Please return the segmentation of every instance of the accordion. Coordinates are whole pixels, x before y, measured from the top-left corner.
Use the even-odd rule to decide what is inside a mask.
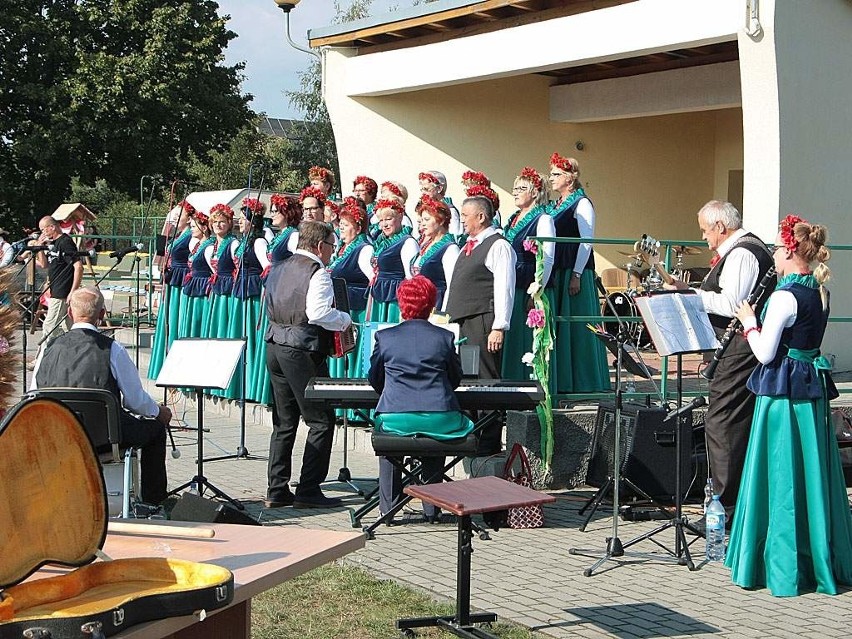
[[[355,349],[356,343],[353,325],[351,323],[348,328],[343,331],[334,332],[334,340],[333,349],[331,356],[337,358],[342,357]],[[333,290],[336,308],[343,312],[349,313],[350,309],[346,281],[341,278],[332,278]]]

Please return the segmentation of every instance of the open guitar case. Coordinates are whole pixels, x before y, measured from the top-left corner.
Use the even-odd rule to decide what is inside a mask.
[[[106,538],[108,511],[106,490],[94,448],[78,419],[65,405],[51,399],[35,398],[18,403],[0,422],[0,610],[0,639],[43,638],[94,639],[113,635],[142,622],[218,609],[227,606],[234,597],[234,580],[232,572],[216,565],[164,558],[130,558],[94,562]],[[77,568],[64,574],[24,581],[46,563]]]

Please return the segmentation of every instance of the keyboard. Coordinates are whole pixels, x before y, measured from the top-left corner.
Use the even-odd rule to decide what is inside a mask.
[[[539,402],[544,399],[544,393],[540,384],[536,381],[494,380],[471,380],[462,382],[455,392],[462,410],[533,410]],[[379,396],[366,380],[338,378],[314,378],[309,382],[304,395],[309,399],[323,399],[331,406],[336,408],[369,409],[377,405]]]

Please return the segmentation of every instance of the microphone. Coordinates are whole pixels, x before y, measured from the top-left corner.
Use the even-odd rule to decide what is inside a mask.
[[[20,247],[21,252],[25,252],[28,251],[32,252],[45,251],[52,251],[56,245],[52,244],[48,244],[46,245],[24,245]],[[19,243],[14,244],[18,245]]]
[[[96,253],[95,249],[91,249],[84,251],[61,251],[61,255],[69,257],[85,257],[94,258]]]
[[[689,403],[668,413],[662,421],[666,422],[670,420],[694,409],[706,405],[706,397],[700,396],[695,398]]]
[[[122,259],[124,257],[129,254],[143,249],[145,247],[141,242],[124,249],[115,251],[109,253],[109,257],[112,258]]]
[[[16,245],[21,243],[25,243],[30,240],[35,240],[39,238],[41,233],[37,232],[33,232],[28,235],[22,239],[12,243]]]

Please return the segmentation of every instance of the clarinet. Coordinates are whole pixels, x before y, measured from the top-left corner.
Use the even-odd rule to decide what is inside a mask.
[[[715,375],[715,371],[719,364],[721,358],[727,349],[735,335],[741,327],[741,323],[737,317],[733,317],[720,340],[720,344],[714,352],[712,359],[708,365],[700,373],[702,377],[708,380],[713,380]],[[776,269],[773,264],[768,270],[749,295],[746,301],[750,306],[760,299],[763,294],[776,274]]]

